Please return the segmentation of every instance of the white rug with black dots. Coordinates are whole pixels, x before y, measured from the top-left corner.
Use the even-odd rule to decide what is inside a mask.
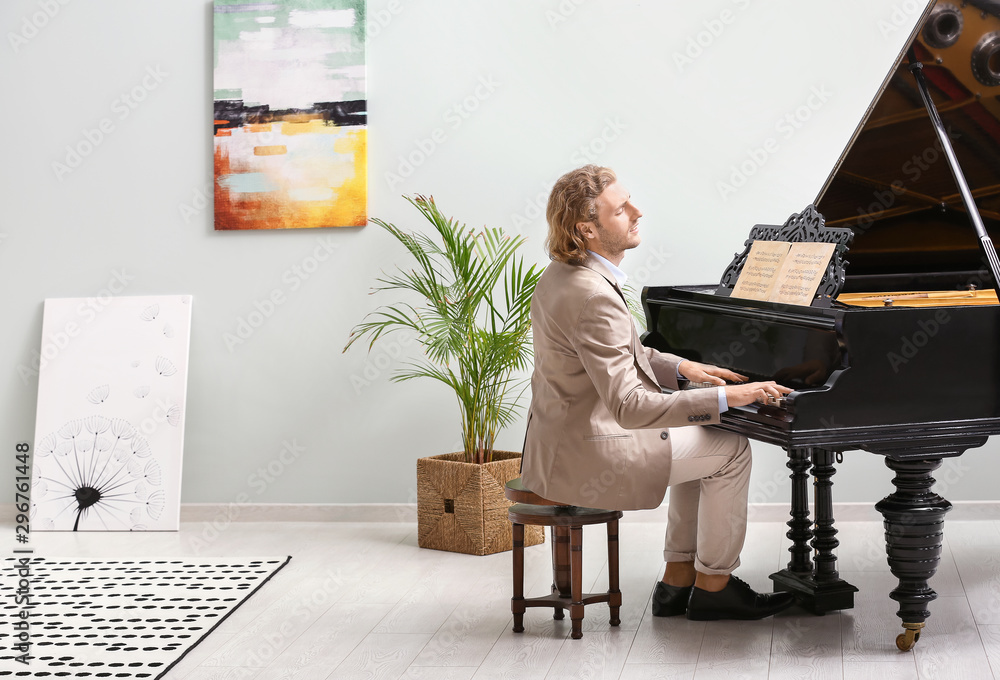
[[[0,587],[0,677],[57,678],[118,678],[154,680],[160,678],[292,558],[190,558],[90,560],[31,557],[27,569],[21,559],[4,559]],[[27,635],[28,663],[22,663],[24,650],[25,631]],[[29,624],[26,632],[22,623],[26,615]]]

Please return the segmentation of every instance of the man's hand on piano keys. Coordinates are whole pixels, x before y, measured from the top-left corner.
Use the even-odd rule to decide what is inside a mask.
[[[738,383],[744,382],[749,378],[727,369],[711,365],[685,360],[678,365],[677,371],[686,379],[695,383],[706,383],[721,386],[726,385],[727,381]]]
[[[773,381],[746,383],[747,377],[724,368],[685,360],[678,365],[677,371],[684,377],[693,383],[699,383],[703,385],[713,385],[724,386],[726,391],[726,401],[729,406],[742,406],[757,402],[764,404],[771,403],[777,403],[780,398],[794,391]],[[726,385],[727,381],[740,384]]]
[[[729,407],[747,405],[756,402],[765,404],[772,400],[777,400],[793,391],[792,389],[779,385],[773,381],[769,381],[725,386],[727,401]]]

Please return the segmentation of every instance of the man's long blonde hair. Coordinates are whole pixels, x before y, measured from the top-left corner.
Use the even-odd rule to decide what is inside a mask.
[[[546,214],[549,228],[546,247],[552,259],[571,264],[582,264],[587,257],[587,249],[583,238],[576,229],[577,223],[590,221],[597,224],[597,213],[596,200],[606,187],[617,180],[614,171],[608,168],[590,164],[566,173],[556,181],[549,197]]]

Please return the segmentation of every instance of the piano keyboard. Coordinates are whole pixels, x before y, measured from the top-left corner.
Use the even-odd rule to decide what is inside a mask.
[[[774,406],[780,408],[785,407],[785,396],[775,398],[773,395],[768,395],[767,401],[763,403],[769,406]],[[712,387],[721,387],[713,383],[707,382],[689,381],[684,389],[696,389]]]

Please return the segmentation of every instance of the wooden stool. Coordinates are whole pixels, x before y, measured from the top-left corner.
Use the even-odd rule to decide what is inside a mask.
[[[505,496],[516,504],[509,508],[508,514],[513,526],[513,594],[511,605],[514,621],[513,632],[523,632],[523,615],[528,607],[554,607],[554,619],[561,620],[565,609],[570,611],[573,639],[582,639],[582,623],[585,605],[606,602],[610,608],[610,626],[620,625],[619,615],[622,598],[619,588],[618,535],[618,520],[623,516],[623,512],[591,508],[561,505],[543,498],[524,488],[519,478],[506,483]],[[524,525],[549,526],[551,532],[553,581],[550,596],[524,598]],[[582,526],[607,523],[609,588],[606,593],[582,593]]]

